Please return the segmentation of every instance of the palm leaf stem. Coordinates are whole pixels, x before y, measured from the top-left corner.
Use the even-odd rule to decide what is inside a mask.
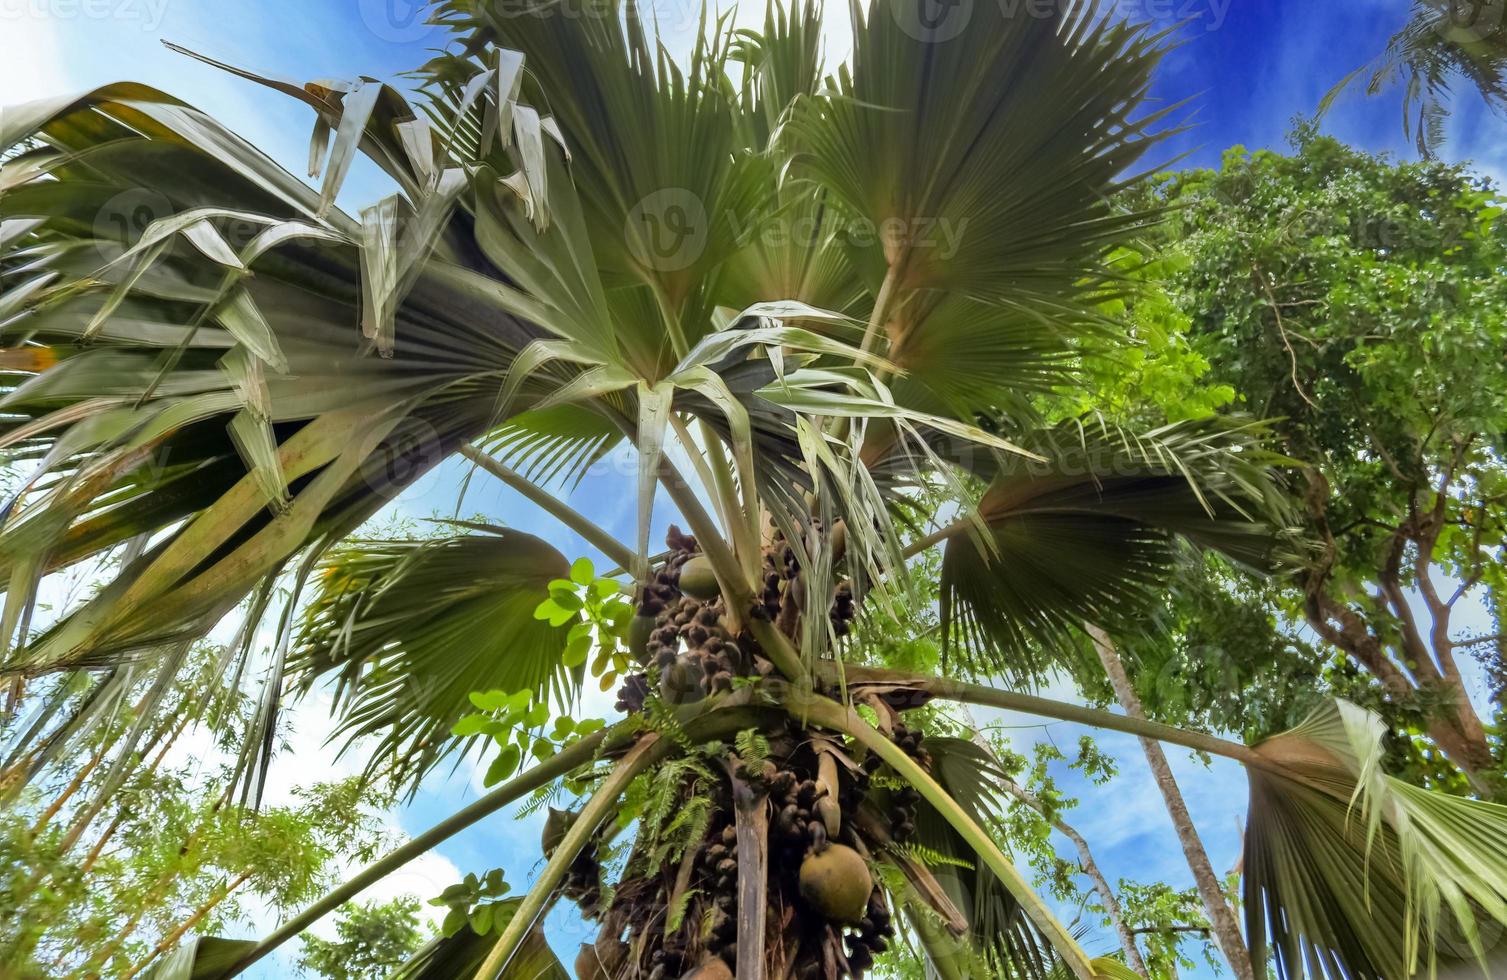
[[[678,742],[649,731],[638,738],[583,809],[511,919],[508,926],[475,976],[476,980],[496,980],[541,913],[575,857],[607,817],[630,780],[676,750]],[[694,745],[729,737],[732,733],[767,723],[768,710],[750,705],[751,689],[708,700],[676,713],[685,737]],[[609,733],[640,731],[625,724],[609,729]]]
[[[618,541],[602,528],[543,488],[532,482],[508,466],[468,444],[460,449],[463,455],[546,511],[624,569],[633,568],[634,554],[630,548]]]
[[[476,980],[495,980],[502,975],[513,954],[531,930],[576,858],[591,840],[597,829],[613,812],[621,795],[635,777],[666,756],[674,747],[674,741],[647,732],[619,762],[587,803],[514,913],[507,926],[474,976]]]
[[[221,976],[220,980],[229,980],[353,898],[368,887],[472,824],[581,765],[589,763],[615,728],[601,731],[583,739],[480,798],[360,871],[259,942]]]
[[[1020,712],[1148,738],[1227,758],[1246,766],[1279,772],[1290,777],[1292,772],[1240,743],[1147,720],[1027,694],[905,671],[850,665],[842,666],[843,677],[849,686],[873,685],[906,690],[919,695]],[[838,669],[836,663],[824,662],[818,666],[821,679],[828,683],[838,683]]]
[[[924,769],[898,746],[869,724],[852,709],[820,696],[805,696],[792,692],[786,700],[793,713],[823,727],[842,732],[875,753],[923,796],[953,827],[1017,900],[1032,921],[1052,943],[1074,975],[1082,980],[1092,980],[1096,973],[1086,953],[992,839]]]
[[[975,524],[972,520],[965,519],[956,521],[929,534],[906,546],[902,552],[902,557],[908,560],[949,539],[956,534]]]
[[[735,518],[736,498],[723,492],[723,487],[712,469],[712,458],[720,458],[718,454],[711,452],[709,443],[705,452],[698,446],[684,420],[672,410],[668,415],[668,422],[685,451],[698,479],[711,499],[718,519],[732,540],[732,545],[736,554],[737,544]]]

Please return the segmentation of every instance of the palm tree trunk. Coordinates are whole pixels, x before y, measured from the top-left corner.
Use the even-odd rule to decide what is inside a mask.
[[[1251,959],[1234,913],[1227,900],[1175,781],[1165,754],[1158,742],[1142,737],[1141,743],[1147,760],[1164,800],[1187,861],[1194,877],[1197,890],[1209,916],[1215,937],[1237,980],[1255,980]],[[1086,627],[1117,696],[1127,714],[1144,719],[1144,712],[1115,648],[1107,635],[1095,626]]]
[[[768,797],[733,774],[733,787],[738,854],[737,958],[735,976],[749,980],[764,980],[768,873]]]

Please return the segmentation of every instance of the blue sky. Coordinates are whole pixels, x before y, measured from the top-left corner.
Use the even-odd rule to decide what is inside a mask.
[[[262,0],[0,0],[0,99],[13,102],[59,94],[125,78],[154,84],[210,111],[300,174],[311,120],[305,108],[258,87],[166,51],[158,41],[165,38],[233,63],[298,80],[372,75],[389,79],[421,62],[442,36],[416,19],[408,0]],[[1155,86],[1154,96],[1161,101],[1192,100],[1194,128],[1169,141],[1167,155],[1185,154],[1192,164],[1211,165],[1230,144],[1280,148],[1294,115],[1312,112],[1329,86],[1377,52],[1407,11],[1407,0],[1121,0],[1120,7],[1165,23],[1188,21]],[[1192,883],[1135,741],[1106,735],[1100,745],[1119,759],[1122,775],[1071,816],[1112,878]],[[515,885],[523,885],[537,868],[538,819],[499,814],[445,844],[380,892],[434,895],[461,872],[502,865]],[[1209,769],[1175,751],[1172,760],[1218,871],[1236,862],[1245,797],[1243,774],[1219,762]],[[1410,155],[1395,96],[1368,101],[1355,92],[1341,100],[1324,124],[1327,131],[1362,147]],[[1496,175],[1506,173],[1507,126],[1466,97],[1449,124],[1445,155]],[[514,493],[478,476],[460,511],[484,514],[544,534],[571,556],[590,552],[583,542],[551,526]],[[320,744],[329,729],[315,703],[296,714],[298,753],[281,761],[278,785],[323,778],[350,766]],[[469,770],[426,787],[413,804],[393,815],[394,828],[417,833],[476,796],[478,785]],[[632,540],[632,516],[616,472],[588,477],[572,503],[625,540]],[[395,508],[414,518],[454,510],[459,468],[451,463],[419,483]],[[1082,730],[1066,724],[1040,726],[1025,718],[986,718],[1016,726],[1019,749],[1044,738],[1071,749]],[[690,0],[658,0],[654,5],[671,46],[684,43]],[[381,178],[369,169],[354,172],[341,203],[353,208],[381,193]],[[562,952],[586,936],[570,915],[558,911],[548,923],[551,935]],[[845,25],[831,25],[830,52],[839,57],[847,48]],[[1061,785],[1089,800],[1090,792],[1064,771]],[[1090,948],[1110,951],[1112,938],[1096,934]],[[286,976],[286,961],[261,975]],[[662,528],[671,516],[662,506],[655,522]],[[247,934],[268,924],[263,913]]]

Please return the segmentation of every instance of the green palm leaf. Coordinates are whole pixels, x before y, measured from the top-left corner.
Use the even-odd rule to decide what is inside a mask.
[[[256,943],[246,940],[231,940],[207,936],[193,936],[165,955],[145,976],[150,980],[214,980],[222,975],[223,971],[238,961]]]
[[[1332,702],[1296,728],[1259,744],[1254,750],[1273,767],[1249,767],[1251,799],[1243,862],[1247,928],[1258,970],[1269,954],[1279,976],[1399,977],[1433,973],[1439,963],[1480,961],[1483,968],[1493,940],[1507,923],[1507,806],[1429,792],[1383,773],[1379,768],[1385,727],[1378,716],[1343,702]]]
[[[1161,114],[1136,117],[1162,46],[1160,36],[1102,15],[1098,2],[1080,5],[1054,19],[1023,15],[1001,4],[954,6],[938,25],[928,24],[926,7],[911,0],[882,0],[865,16],[856,11],[852,70],[835,80],[837,97],[812,104],[792,122],[813,174],[873,230],[900,229],[872,245],[904,286],[959,291],[1054,315],[1067,311],[1103,281],[1098,252],[1146,219],[1112,212],[1105,199],[1155,140],[1154,129]],[[948,255],[929,234],[945,227],[960,233],[960,248]]]
[[[1179,423],[1138,437],[1096,420],[1071,421],[1021,439],[1047,462],[1005,457],[980,459],[980,469],[995,474],[972,519],[947,540],[941,573],[943,629],[953,651],[978,670],[1006,670],[1023,679],[1039,676],[1050,664],[1053,649],[1063,649],[1083,622],[1131,627],[1156,596],[1171,569],[1178,540],[1219,551],[1251,567],[1271,567],[1284,534],[1286,504],[1269,468],[1276,458],[1260,450],[1261,427],[1217,420]]]
[[[376,285],[359,251],[364,230],[264,156],[188,105],[141,86],[123,85],[6,115],[5,144],[34,135],[43,142],[48,168],[7,193],[7,215],[31,216],[0,262],[5,282],[49,277],[0,328],[48,371],[5,376],[5,439],[17,456],[39,461],[0,538],[0,559],[10,583],[5,622],[14,631],[39,575],[137,538],[172,528],[87,606],[4,663],[9,671],[32,673],[106,664],[122,655],[174,645],[205,632],[265,576],[314,540],[350,529],[489,422],[486,400],[458,396],[506,367],[533,335],[524,325],[479,302],[452,241],[431,256],[431,241],[410,242],[396,264],[413,269],[407,284]],[[380,299],[406,352],[402,363],[364,355],[356,342],[361,309]],[[431,203],[440,192],[419,185],[413,203],[393,209],[405,226],[434,227]],[[404,164],[378,141],[360,143],[396,171]],[[398,111],[386,93],[371,111],[379,119]],[[428,270],[446,268],[443,288]],[[122,223],[98,220],[119,211]]]
[[[473,691],[546,692],[559,680],[567,630],[534,618],[535,608],[549,595],[548,582],[568,576],[571,563],[543,540],[518,531],[496,528],[483,533],[429,540],[354,540],[332,551],[316,573],[318,583],[287,665],[291,684],[307,690],[329,674],[335,676],[335,706],[340,715],[340,732],[349,738],[376,736],[379,744],[371,756],[373,766],[396,760],[400,777],[419,776],[459,745],[449,732],[452,725],[472,709],[469,696]]]
[[[391,980],[450,980],[473,976],[481,965],[495,942],[494,935],[479,935],[468,924],[455,934],[433,940],[393,973]],[[569,980],[570,975],[555,956],[541,931],[536,927],[523,941],[503,974],[509,980]],[[494,932],[502,932],[523,899],[510,899],[494,904]]]

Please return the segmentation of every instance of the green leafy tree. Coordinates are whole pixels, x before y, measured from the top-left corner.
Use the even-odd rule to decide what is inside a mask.
[[[1295,133],[1293,155],[1231,150],[1219,171],[1191,171],[1163,181],[1154,196],[1178,209],[1165,238],[1165,290],[1186,320],[1187,342],[1209,365],[1206,381],[1233,389],[1238,406],[1272,418],[1282,452],[1310,465],[1301,516],[1316,546],[1289,587],[1238,586],[1215,567],[1212,592],[1190,575],[1174,608],[1185,648],[1155,663],[1143,683],[1175,688],[1187,677],[1184,699],[1217,699],[1257,673],[1281,678],[1253,701],[1209,705],[1226,728],[1272,731],[1293,720],[1260,705],[1302,704],[1289,685],[1322,680],[1331,691],[1386,708],[1400,734],[1426,735],[1425,746],[1398,755],[1418,777],[1452,785],[1463,770],[1479,792],[1494,792],[1502,763],[1492,721],[1480,718],[1463,685],[1460,661],[1474,656],[1499,677],[1503,645],[1501,631],[1470,635],[1453,625],[1460,602],[1481,602],[1500,622],[1504,496],[1507,486],[1501,437],[1507,417],[1507,371],[1499,354],[1507,340],[1502,263],[1507,253],[1507,223],[1492,187],[1465,170],[1436,163],[1397,163],[1348,148],[1304,126]],[[1170,721],[1206,710],[1203,705],[1172,703]],[[1310,628],[1327,646],[1314,651],[1297,626]],[[1356,669],[1375,682],[1367,694]]]
[[[47,759],[0,812],[0,892],[5,898],[0,926],[0,961],[13,976],[138,976],[154,966],[192,935],[219,931],[239,921],[249,900],[284,911],[304,905],[330,885],[338,861],[367,859],[387,845],[374,813],[388,802],[374,787],[354,779],[300,788],[291,803],[254,810],[226,802],[233,750],[252,709],[236,696],[195,708],[206,668],[223,653],[213,648],[199,651],[169,698],[171,727],[127,746],[138,719],[128,710],[71,751]],[[24,699],[3,732],[13,739],[33,713],[70,689],[43,682]],[[149,681],[121,691],[126,703],[140,704]],[[190,753],[172,751],[186,737],[202,747]]]
[[[520,897],[481,875],[463,921],[401,968],[403,977],[563,976],[536,924],[563,897],[601,927],[577,963],[580,975],[862,975],[903,924],[940,975],[1126,977],[1123,963],[1089,955],[999,845],[990,759],[969,741],[926,737],[934,700],[1026,710],[1236,758],[1251,772],[1253,825],[1247,833],[1253,969],[1269,954],[1291,976],[1315,947],[1341,972],[1404,976],[1462,952],[1438,938],[1507,908],[1507,815],[1479,801],[1428,793],[1381,773],[1378,719],[1351,704],[1329,703],[1289,733],[1253,746],[1027,693],[1087,625],[1132,630],[1155,608],[1183,541],[1269,568],[1290,521],[1261,426],[1213,417],[1143,431],[1098,417],[1042,419],[1035,399],[1078,382],[1082,357],[1128,339],[1104,306],[1125,293],[1122,251],[1161,216],[1113,203],[1166,120],[1144,104],[1165,37],[1079,4],[1046,18],[983,3],[951,30],[915,0],[855,7],[852,59],[826,73],[815,6],[772,7],[759,31],[708,20],[684,65],[656,46],[634,4],[597,0],[567,9],[447,0],[433,9],[458,42],[424,68],[414,100],[377,81],[299,86],[252,76],[314,110],[317,192],[180,100],[135,84],[5,113],[0,147],[41,142],[6,164],[3,325],[23,341],[8,361],[0,440],[38,467],[0,534],[7,677],[72,676],[88,694],[129,663],[176,677],[175,653],[249,599],[245,637],[267,616],[275,639],[237,768],[244,799],[256,796],[282,697],[335,677],[341,732],[380,740],[370,763],[411,782],[468,749],[495,760],[492,791],[317,900],[223,970],[233,976],[418,853],[500,807],[557,791],[568,806],[543,844],[548,860]],[[438,541],[371,540],[355,530],[422,472],[459,453],[575,531],[620,571],[602,576],[516,528],[456,521]],[[867,663],[857,622],[929,600],[902,570],[928,551],[940,551],[935,635],[900,637],[894,649],[947,655],[945,676]],[[638,462],[621,489],[638,516],[634,542],[623,543],[567,505],[561,488],[624,443]],[[36,580],[119,547],[124,567],[40,632],[21,628]],[[396,191],[353,217],[333,205],[356,154],[384,170]],[[75,709],[24,735],[26,747],[87,740],[98,718]],[[620,685],[614,721],[586,731],[573,709],[583,684]],[[655,547],[649,527],[661,489],[684,524]],[[98,220],[136,196],[146,222]],[[948,506],[919,511],[917,485],[942,487]],[[231,688],[248,663],[244,646],[221,665]]]
[[[420,900],[411,896],[404,896],[385,903],[371,902],[353,904],[341,910],[335,920],[335,939],[326,939],[308,935],[301,937],[302,949],[299,961],[300,968],[328,980],[359,980],[388,975],[413,955],[425,942],[425,931],[419,921]]]

